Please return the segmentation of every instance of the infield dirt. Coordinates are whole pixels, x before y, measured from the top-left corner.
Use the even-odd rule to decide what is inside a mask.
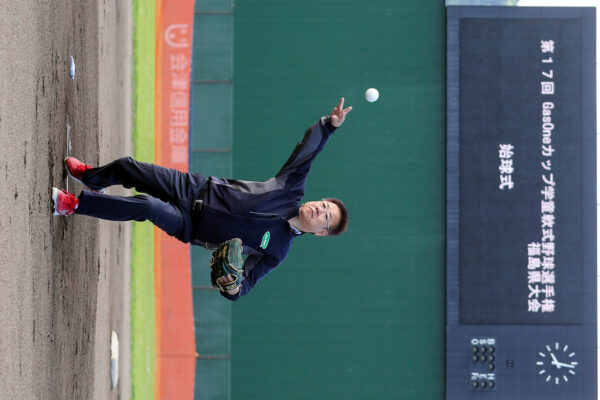
[[[50,194],[52,186],[66,188],[67,181],[62,162],[68,153],[92,165],[103,164],[121,156],[131,155],[131,97],[132,35],[131,4],[126,0],[42,1],[8,1],[0,3],[0,46],[2,57],[0,74],[0,263],[0,397],[8,399],[130,399],[130,393],[130,286],[130,224],[101,221],[82,216],[53,217]],[[113,329],[120,338],[119,384],[115,390],[110,388],[110,336]],[[74,80],[69,75],[70,55],[75,59],[76,69]],[[82,186],[70,180],[68,190],[78,195]],[[126,194],[123,188],[108,188],[108,194]],[[70,128],[71,148],[68,152],[67,124]]]

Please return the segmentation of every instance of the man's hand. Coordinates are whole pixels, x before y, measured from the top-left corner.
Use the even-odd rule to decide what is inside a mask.
[[[341,98],[338,104],[331,113],[330,117],[330,121],[331,125],[337,128],[344,122],[346,114],[352,110],[351,106],[345,109],[343,108],[344,104],[344,98]]]
[[[217,279],[217,282],[222,285],[225,284],[233,282],[235,280],[230,273],[226,276],[223,276]],[[231,295],[235,295],[239,292],[240,288],[240,286],[239,285],[236,289],[229,291],[227,291],[225,292]]]

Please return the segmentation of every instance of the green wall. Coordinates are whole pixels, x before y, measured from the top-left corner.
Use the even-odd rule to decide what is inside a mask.
[[[441,399],[444,393],[445,239],[445,158],[445,8],[441,1],[291,1],[237,0],[234,7],[233,96],[233,176],[238,179],[263,180],[275,175],[307,128],[323,115],[328,114],[342,95],[354,109],[314,163],[307,183],[306,200],[335,196],[344,200],[351,213],[349,232],[337,238],[298,237],[287,260],[240,301],[233,304],[231,318],[231,399]],[[376,103],[366,103],[363,92],[370,87],[377,87],[382,95]]]
[[[228,177],[232,175],[233,105],[233,6],[231,1],[215,0],[196,0],[195,7],[192,60],[192,72],[190,130],[190,171],[200,173],[206,176]],[[231,303],[219,295],[211,285],[209,272],[210,252],[198,246],[192,246],[191,250],[193,299],[197,359],[196,357],[194,399],[199,400],[231,400]]]

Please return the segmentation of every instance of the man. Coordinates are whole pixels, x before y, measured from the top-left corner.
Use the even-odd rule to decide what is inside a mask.
[[[129,157],[120,159],[101,167],[93,168],[72,157],[65,158],[65,167],[69,175],[91,190],[83,190],[78,198],[63,190],[53,188],[52,195],[55,215],[81,214],[114,221],[149,220],[168,234],[184,242],[213,249],[220,243],[235,237],[242,239],[244,254],[248,255],[244,263],[243,280],[238,288],[220,293],[229,300],[236,300],[250,291],[256,283],[282,262],[286,258],[294,238],[307,232],[319,236],[338,235],[346,230],[349,214],[341,200],[331,198],[299,204],[304,194],[305,181],[313,160],[324,147],[330,135],[344,122],[346,115],[353,107],[344,108],[343,97],[328,117],[323,117],[306,131],[303,139],[275,177],[263,182],[224,179],[212,176],[207,179],[199,174],[182,172],[136,161]],[[129,197],[103,195],[104,188],[118,184],[148,194]],[[229,275],[218,279],[218,284],[230,283],[234,279]]]

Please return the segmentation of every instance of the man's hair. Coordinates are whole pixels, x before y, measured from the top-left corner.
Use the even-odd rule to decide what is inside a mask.
[[[328,235],[335,236],[339,235],[347,230],[348,222],[348,211],[344,203],[340,200],[336,198],[326,198],[323,200],[336,204],[339,208],[341,212],[340,219],[339,223],[335,226],[330,228]]]

